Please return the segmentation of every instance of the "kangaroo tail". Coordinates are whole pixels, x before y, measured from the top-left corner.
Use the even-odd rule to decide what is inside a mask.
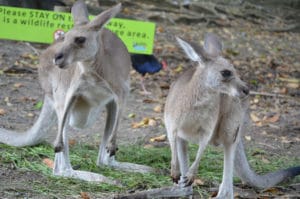
[[[53,123],[56,119],[52,101],[49,97],[45,96],[44,100],[44,104],[38,119],[37,120],[33,126],[26,131],[24,132],[17,132],[4,129],[0,129],[0,143],[4,143],[8,145],[20,147],[24,146],[28,146],[35,145],[41,142],[47,134],[49,130]]]
[[[238,177],[245,183],[251,186],[258,188],[266,188],[271,187],[290,178],[291,178],[300,174],[300,166],[284,169],[273,172],[268,173],[263,175],[259,175],[254,172],[250,167],[246,157],[242,139],[240,141],[237,147],[235,159],[235,172]]]

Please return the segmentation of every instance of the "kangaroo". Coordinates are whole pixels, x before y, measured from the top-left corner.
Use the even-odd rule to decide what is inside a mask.
[[[69,126],[80,129],[89,127],[93,124],[105,106],[108,114],[107,115],[105,130],[100,146],[97,165],[108,165],[121,170],[141,172],[152,172],[152,168],[146,166],[119,162],[115,161],[115,154],[117,149],[116,142],[117,127],[130,89],[130,76],[131,63],[130,56],[125,46],[119,38],[112,32],[104,28],[105,24],[121,10],[121,3],[105,11],[98,15],[91,21],[89,21],[87,8],[83,1],[79,0],[73,6],[71,11],[74,22],[74,27],[64,35],[60,37],[49,47],[42,53],[38,70],[39,78],[41,86],[45,93],[44,104],[39,117],[33,126],[23,133],[0,129],[0,142],[10,145],[20,147],[24,146],[35,145],[43,141],[45,137],[49,132],[51,126],[57,121],[58,127],[58,131],[54,146],[56,152],[55,156],[53,172],[54,175],[76,178],[88,181],[94,181],[112,183],[117,183],[101,175],[85,171],[73,170],[70,163],[67,131]]]
[[[233,169],[235,168],[236,174],[240,177],[242,181],[252,186],[262,188],[273,186],[287,178],[295,176],[300,174],[300,166],[291,168],[260,176],[251,170],[246,158],[242,140],[242,135],[246,128],[247,122],[247,112],[249,105],[248,98],[249,90],[245,83],[240,79],[232,64],[227,60],[221,56],[222,50],[222,44],[218,37],[211,33],[205,35],[203,47],[179,38],[176,39],[180,45],[191,60],[197,62],[198,66],[188,70],[172,85],[166,101],[164,116],[165,124],[170,145],[172,157],[171,162],[171,176],[175,182],[179,183],[179,187],[190,187],[197,173],[201,156],[204,150],[209,143],[216,145],[223,145],[224,149],[224,161],[222,181],[216,198],[233,198]],[[195,160],[189,168],[187,145],[189,141],[198,144],[199,146]]]

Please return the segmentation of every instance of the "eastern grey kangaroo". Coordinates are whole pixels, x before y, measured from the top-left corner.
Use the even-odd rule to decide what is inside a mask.
[[[105,106],[107,111],[107,116],[104,134],[101,143],[97,163],[111,166],[118,169],[140,172],[144,172],[153,171],[150,167],[128,163],[123,163],[115,161],[115,154],[117,149],[116,142],[116,137],[118,126],[123,108],[129,91],[130,81],[129,73],[131,68],[131,61],[127,49],[120,39],[112,32],[104,28],[105,24],[121,10],[121,3],[105,11],[98,15],[91,21],[89,21],[87,8],[83,1],[79,0],[72,6],[72,14],[74,21],[74,27],[45,50],[41,56],[38,71],[40,83],[45,93],[44,104],[39,117],[36,122],[31,128],[24,132],[16,132],[3,129],[0,129],[0,142],[10,145],[17,146],[24,146],[35,145],[43,141],[53,123],[57,120],[58,126],[58,133],[54,146],[56,151],[53,171],[54,175],[78,178],[83,180],[115,183],[115,182],[99,174],[83,171],[73,170],[69,158],[68,138],[67,134],[68,126],[79,128],[91,127]]]
[[[224,155],[223,178],[218,193],[217,198],[221,199],[228,198],[233,198],[233,168],[242,181],[252,186],[261,188],[273,186],[287,178],[295,176],[300,174],[300,167],[295,167],[260,176],[251,170],[246,158],[242,140],[242,135],[245,130],[246,126],[249,90],[245,83],[240,79],[232,64],[227,60],[221,56],[222,50],[222,44],[218,37],[211,33],[205,35],[203,47],[179,38],[176,39],[180,45],[191,60],[197,62],[198,66],[194,68],[190,68],[173,83],[166,101],[164,117],[172,154],[171,167],[171,176],[175,182],[178,182],[181,187],[186,187],[191,185],[197,173],[201,156],[204,150],[209,143],[216,145],[223,145],[224,149]],[[189,167],[187,146],[188,142],[192,142],[199,145],[195,161]]]

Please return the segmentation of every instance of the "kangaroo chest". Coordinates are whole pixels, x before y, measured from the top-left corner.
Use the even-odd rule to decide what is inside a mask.
[[[178,136],[182,138],[191,142],[198,143],[202,136],[208,136],[212,135],[216,127],[218,121],[219,107],[219,98],[195,98],[189,105],[186,105],[186,108],[182,112],[181,116],[178,122],[179,126]]]

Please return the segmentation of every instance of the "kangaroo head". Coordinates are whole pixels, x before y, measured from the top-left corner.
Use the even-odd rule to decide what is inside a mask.
[[[199,79],[199,83],[202,83],[206,87],[220,93],[227,94],[233,97],[243,98],[249,95],[249,90],[245,83],[240,79],[235,69],[231,63],[226,59],[221,56],[222,50],[222,46],[221,42],[217,36],[211,33],[205,34],[204,45],[200,46],[194,43],[188,42],[181,39],[177,37],[177,41],[191,60],[198,62],[198,69],[201,70],[201,74],[202,79]]]
[[[87,8],[83,0],[78,0],[73,6],[71,12],[73,17],[74,23],[74,27],[70,30],[64,35],[58,38],[55,45],[57,46],[55,56],[54,54],[53,60],[54,64],[61,68],[66,68],[70,65],[75,62],[85,62],[92,61],[98,52],[101,45],[99,34],[105,24],[120,11],[121,7],[121,3],[105,11],[98,15],[91,21],[89,21]]]

